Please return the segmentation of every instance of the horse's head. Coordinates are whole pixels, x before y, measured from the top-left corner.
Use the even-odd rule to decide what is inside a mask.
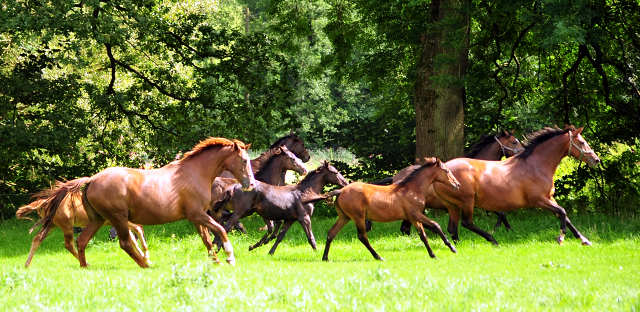
[[[581,161],[584,156],[584,161],[591,167],[597,166],[600,162],[600,160],[593,150],[586,141],[581,135],[582,130],[583,132],[583,127],[567,131],[569,138],[569,150],[568,154]]]
[[[231,172],[236,179],[241,183],[243,190],[251,190],[255,185],[255,180],[247,150],[250,148],[251,144],[245,145],[242,141],[234,140],[233,154],[226,158],[224,164],[227,171]]]
[[[514,156],[520,152],[524,151],[524,148],[520,142],[515,136],[514,133],[515,129],[511,131],[503,130],[496,136],[497,141],[501,146],[503,153],[505,157],[510,157]]]
[[[307,174],[307,169],[302,160],[293,153],[285,146],[280,146],[278,153],[284,156],[283,165],[283,169],[288,170],[292,170],[303,176]]]
[[[338,185],[343,187],[349,184],[347,181],[336,168],[329,164],[329,162],[325,160],[321,165],[316,171],[317,174],[323,174],[323,179],[326,183],[324,184],[331,184]]]
[[[456,178],[451,172],[445,164],[437,156],[428,161],[434,163],[435,161],[435,167],[437,168],[435,176],[434,181],[440,182],[444,184],[449,185],[455,190],[459,189],[460,184]]]
[[[303,140],[292,132],[288,137],[288,139],[282,145],[286,146],[289,150],[301,159],[305,163],[310,160],[310,155],[304,144]]]

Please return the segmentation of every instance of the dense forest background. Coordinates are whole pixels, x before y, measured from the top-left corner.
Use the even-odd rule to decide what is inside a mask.
[[[254,149],[265,149],[276,139],[294,130],[312,148],[346,148],[358,157],[359,165],[337,164],[351,178],[368,180],[383,177],[409,164],[420,154],[457,155],[484,134],[507,128],[525,134],[547,126],[569,123],[586,128],[583,135],[604,161],[597,169],[575,164],[555,182],[560,202],[575,211],[637,212],[640,206],[640,95],[637,72],[640,64],[640,6],[637,0],[569,1],[406,0],[386,1],[339,0],[163,0],[98,0],[2,1],[0,17],[0,219],[9,218],[34,192],[50,186],[55,179],[69,179],[93,174],[109,166],[141,167],[143,163],[165,164],[191,148],[198,141],[211,135],[235,138],[254,143]],[[461,141],[439,150],[422,143],[431,133],[421,123],[431,117],[444,128],[459,123],[465,130],[443,131],[446,140],[458,134]],[[455,116],[431,113],[457,105],[464,109]],[[423,94],[435,94],[431,103]]]

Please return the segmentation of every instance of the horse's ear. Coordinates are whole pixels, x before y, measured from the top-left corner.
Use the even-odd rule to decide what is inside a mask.
[[[506,130],[502,130],[503,135],[507,137],[510,136],[509,132]]]
[[[578,135],[583,131],[584,127],[581,127],[579,128],[574,131],[573,130],[573,134],[577,136]]]
[[[515,128],[511,130],[511,135],[515,135]]]
[[[249,143],[245,145],[245,150],[249,150],[252,144],[253,143]]]

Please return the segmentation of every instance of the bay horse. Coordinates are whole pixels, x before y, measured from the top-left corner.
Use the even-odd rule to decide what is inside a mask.
[[[286,147],[287,149],[299,158],[300,158],[304,164],[310,160],[310,155],[304,144],[303,140],[296,135],[291,130],[290,134],[283,137],[279,139],[270,146],[269,150],[282,146]],[[269,183],[275,185],[285,185],[286,172],[281,172],[278,183]],[[251,160],[251,164],[255,174],[257,170],[257,164],[258,158]],[[230,173],[225,171],[221,175],[221,177],[230,178],[234,178]]]
[[[64,236],[65,248],[78,260],[78,254],[75,245],[73,227],[85,227],[88,221],[87,214],[79,197],[67,196],[62,201],[58,210],[52,220],[53,224],[61,229]],[[143,256],[145,262],[149,263],[149,259],[148,246],[141,226],[130,222],[129,221],[128,225],[134,246],[137,252]],[[43,207],[45,200],[41,199],[19,208],[16,212],[17,218],[26,219],[30,219],[25,216],[35,210],[41,219],[45,217]],[[25,266],[28,268],[36,251],[42,242],[47,237],[48,232],[34,237]],[[136,232],[144,251],[141,250],[132,231]],[[111,225],[107,221],[104,225]],[[31,234],[35,227],[30,230]]]
[[[268,150],[255,159],[251,161],[254,174],[255,180],[273,185],[278,185],[280,181],[282,174],[289,170],[291,170],[303,176],[307,174],[307,169],[300,158],[299,158],[284,145],[274,147]],[[210,214],[214,204],[228,187],[237,183],[237,180],[228,178],[216,177],[215,181],[211,188],[211,201],[208,209]],[[227,220],[232,214],[224,209],[221,220]],[[246,229],[238,222],[232,225],[246,234]],[[270,220],[267,224],[267,228],[273,228],[273,224]]]
[[[254,187],[255,181],[246,149],[250,147],[241,141],[222,138],[209,138],[200,142],[182,158],[158,169],[146,170],[116,167],[107,168],[91,177],[85,177],[65,182],[60,182],[52,189],[41,192],[37,197],[46,201],[44,205],[45,217],[37,223],[43,225],[39,233],[50,230],[52,220],[60,206],[62,200],[69,195],[81,197],[88,217],[88,224],[77,239],[78,256],[81,267],[87,267],[85,250],[88,243],[102,225],[108,220],[116,228],[121,248],[141,267],[149,267],[143,258],[133,249],[130,235],[128,235],[128,222],[147,225],[162,224],[187,219],[199,228],[207,228],[221,236],[229,264],[236,265],[233,249],[223,228],[204,212],[210,203],[211,187],[215,178],[224,170],[229,170],[242,184],[242,189],[250,189]],[[216,262],[221,263],[211,246],[208,230],[199,230],[200,235],[209,252],[209,256]]]
[[[225,230],[230,230],[230,225],[240,219],[256,213],[266,220],[285,220],[280,231],[276,226],[273,233],[278,233],[276,241],[268,254],[274,254],[278,245],[282,240],[293,223],[297,221],[301,224],[312,248],[316,251],[316,242],[311,227],[311,217],[315,206],[310,203],[302,203],[302,195],[308,191],[319,193],[325,185],[330,184],[344,186],[348,184],[345,178],[328,161],[324,161],[321,166],[307,174],[297,185],[275,186],[257,181],[256,186],[252,191],[243,191],[237,186],[227,189],[223,195],[214,205],[214,213],[219,213],[224,206],[233,210],[232,216],[224,226]],[[252,250],[269,242],[271,233],[268,231],[261,240],[248,249]]]
[[[575,237],[580,239],[583,245],[591,245],[590,241],[579,232],[567,217],[566,211],[553,198],[555,190],[553,176],[563,157],[570,156],[587,163],[591,167],[597,166],[601,161],[581,135],[583,128],[576,129],[573,125],[563,128],[544,128],[528,136],[529,143],[525,146],[524,152],[504,161],[487,161],[464,158],[450,160],[447,164],[456,178],[460,181],[462,187],[454,193],[442,185],[434,184],[435,192],[449,211],[449,219],[448,230],[454,240],[458,240],[458,224],[462,214],[462,226],[480,235],[494,244],[498,244],[492,235],[482,230],[473,224],[473,206],[490,211],[510,211],[523,208],[538,207],[552,212],[559,218],[561,230],[556,242],[563,243],[567,225]]]
[[[409,219],[416,229],[428,252],[430,257],[436,258],[428,242],[423,226],[438,234],[451,251],[457,253],[456,249],[448,240],[437,222],[431,220],[423,214],[425,207],[425,195],[429,187],[435,182],[440,182],[442,186],[455,190],[459,188],[460,184],[452,174],[445,164],[441,162],[439,158],[431,158],[397,184],[384,186],[355,182],[324,195],[307,196],[303,202],[314,202],[336,195],[335,206],[338,215],[338,219],[328,232],[325,248],[322,260],[328,261],[328,255],[331,243],[341,229],[352,219],[355,223],[358,233],[358,238],[370,252],[375,259],[384,261],[370,245],[365,228],[365,218],[377,222],[389,222]]]
[[[464,157],[485,160],[501,160],[503,157],[508,158],[516,155],[524,150],[523,146],[514,134],[515,129],[511,131],[503,130],[493,135],[482,135],[480,140],[474,144],[470,152]],[[403,169],[394,176],[371,183],[381,185],[400,182],[414,170],[420,167],[419,165],[413,165]],[[437,197],[431,187],[426,196],[426,206],[433,209],[447,209]],[[493,212],[499,217],[494,227],[494,230],[500,227],[503,223],[507,230],[513,230],[508,221],[504,212]],[[401,234],[410,235],[412,224],[407,220],[403,220],[400,228]],[[371,223],[367,219],[367,231],[371,230]]]

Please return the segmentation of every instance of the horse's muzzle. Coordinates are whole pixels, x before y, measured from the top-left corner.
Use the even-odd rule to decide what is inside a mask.
[[[244,191],[251,191],[255,186],[255,180],[251,179],[252,180],[245,180],[241,183],[243,192]]]

